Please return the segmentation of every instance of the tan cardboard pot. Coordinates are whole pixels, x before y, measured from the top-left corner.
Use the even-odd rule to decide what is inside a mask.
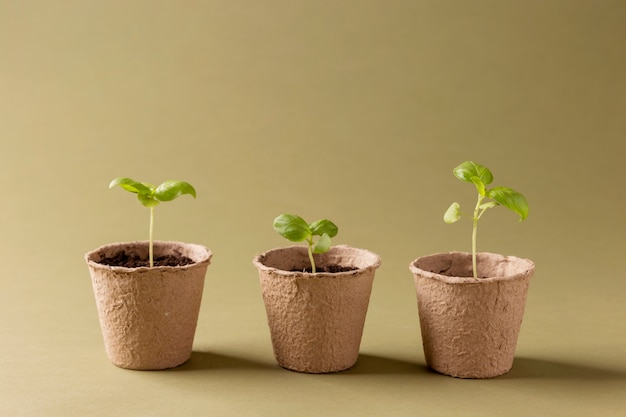
[[[359,268],[350,272],[327,273],[310,273],[300,272],[310,265],[306,246],[295,246],[273,249],[255,257],[253,263],[258,269],[275,358],[280,366],[290,370],[311,373],[327,373],[345,370],[353,366],[358,358],[361,339],[375,272],[381,262],[379,256],[366,250],[340,245],[331,248],[327,253],[315,255],[316,265],[321,267],[334,264]]]
[[[106,352],[112,363],[123,368],[141,370],[155,370],[175,367],[190,359],[203,289],[205,276],[212,254],[206,247],[195,244],[155,241],[154,246],[154,256],[167,255],[183,255],[193,260],[194,264],[172,267],[163,266],[130,268],[100,264],[101,260],[123,251],[128,254],[137,254],[144,259],[148,259],[148,242],[115,243],[103,246],[84,255],[90,271]]]
[[[530,260],[490,253],[479,253],[476,261],[480,279],[472,278],[472,268],[471,253],[451,252],[431,255],[418,258],[409,265],[414,276],[425,359],[428,366],[438,372],[459,378],[488,378],[502,375],[511,369],[525,306],[530,279],[534,271],[534,264]]]

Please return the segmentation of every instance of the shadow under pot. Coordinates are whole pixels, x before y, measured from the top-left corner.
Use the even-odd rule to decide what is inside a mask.
[[[314,255],[316,266],[320,269],[329,269],[332,265],[351,270],[331,273],[327,272],[308,273],[303,271],[310,266],[307,247],[295,246],[273,249],[255,257],[253,263],[258,269],[261,287],[275,358],[281,367],[295,371],[309,373],[327,373],[343,371],[352,367],[358,360],[359,350],[375,272],[381,262],[380,257],[369,251],[342,245],[332,247],[327,253]]]
[[[473,278],[471,254],[462,252],[452,252],[424,256],[416,259],[409,265],[414,277],[417,298],[419,318],[426,364],[437,372],[458,378],[489,378],[505,374],[512,368],[515,351],[523,317],[530,280],[534,272],[534,263],[527,259],[490,253],[479,253],[477,259],[478,279]]]
[[[171,368],[181,365],[191,357],[192,347],[200,306],[206,271],[212,256],[211,251],[203,246],[189,243],[156,241],[154,245],[154,258],[169,256],[186,259],[187,264],[180,266],[147,266],[131,267],[104,264],[115,257],[148,259],[148,242],[115,243],[103,246],[85,255],[91,277],[106,352],[111,362],[118,367],[137,370],[155,370]]]

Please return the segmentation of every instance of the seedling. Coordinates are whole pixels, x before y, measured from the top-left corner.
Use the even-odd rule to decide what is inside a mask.
[[[273,225],[274,229],[282,236],[291,241],[296,242],[306,241],[308,245],[308,255],[311,263],[312,273],[316,273],[316,268],[313,253],[325,253],[330,249],[331,243],[331,238],[337,235],[338,231],[338,227],[332,222],[326,219],[321,219],[309,224],[299,216],[290,214],[281,214],[274,220]],[[318,240],[314,241],[314,236],[319,236]]]
[[[196,191],[188,182],[169,180],[164,182],[157,187],[151,184],[143,182],[138,182],[129,178],[119,177],[111,181],[109,188],[112,188],[117,185],[130,192],[137,194],[137,199],[142,205],[150,209],[149,244],[149,263],[152,268],[154,264],[153,257],[153,237],[154,215],[154,208],[162,202],[171,201],[184,194],[189,194],[196,198]]]
[[[489,169],[472,161],[467,161],[454,168],[453,173],[458,179],[475,185],[478,192],[478,197],[476,205],[474,209],[472,218],[473,222],[472,241],[472,259],[473,275],[476,280],[478,276],[476,262],[476,244],[478,221],[488,209],[501,205],[518,214],[520,218],[519,221],[525,220],[528,215],[529,207],[526,198],[521,194],[510,188],[504,187],[495,187],[489,190],[485,187],[493,181],[493,175]],[[453,202],[444,214],[444,221],[447,223],[456,223],[462,216],[459,203]]]

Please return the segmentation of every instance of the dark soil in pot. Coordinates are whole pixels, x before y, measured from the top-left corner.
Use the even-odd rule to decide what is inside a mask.
[[[338,273],[354,271],[359,268],[346,266],[334,265],[328,265],[321,267],[316,267],[316,273]],[[307,267],[302,270],[292,269],[291,272],[301,272],[312,273],[312,267]]]
[[[112,266],[119,266],[129,268],[149,267],[149,259],[145,258],[133,253],[128,253],[123,251],[113,256],[104,258],[97,263]],[[172,267],[188,265],[194,263],[194,261],[186,256],[178,255],[160,255],[162,256],[155,257],[153,263],[154,266],[167,266]]]

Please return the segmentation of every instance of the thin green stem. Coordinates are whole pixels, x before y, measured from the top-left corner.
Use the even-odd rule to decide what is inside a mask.
[[[477,263],[477,239],[478,221],[482,213],[479,213],[480,208],[482,201],[484,197],[479,195],[478,200],[476,206],[474,210],[473,220],[472,243],[472,261],[473,277],[478,280]]]
[[[151,268],[152,268],[154,264],[153,259],[153,236],[154,214],[154,207],[150,207],[150,217],[149,238],[149,263]]]
[[[308,255],[311,263],[312,269],[312,273],[316,273],[316,268],[314,260],[312,246],[313,248],[313,243],[312,238],[309,240],[307,240],[308,244]]]

